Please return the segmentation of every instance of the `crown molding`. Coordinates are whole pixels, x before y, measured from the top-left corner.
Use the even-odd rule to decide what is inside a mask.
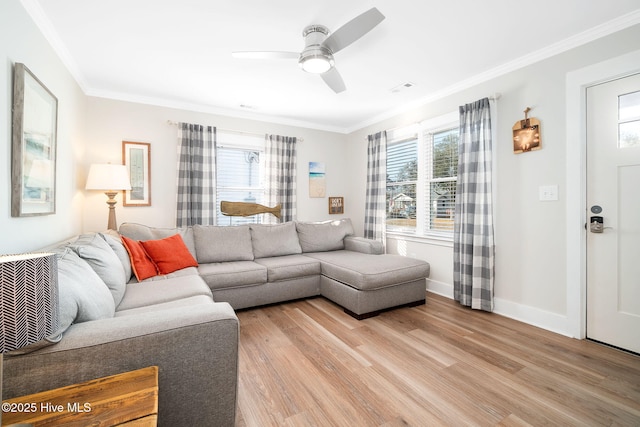
[[[75,61],[61,40],[41,6],[37,0],[20,0],[22,5],[60,59],[80,87],[82,91],[86,94],[89,87],[84,76],[80,71]]]
[[[256,121],[300,128],[317,130],[342,134],[347,134],[346,129],[339,127],[325,125],[314,122],[285,118],[281,116],[277,116],[244,111],[210,105],[201,104],[151,97],[108,91],[91,90],[85,93],[87,96],[148,105],[195,112]]]

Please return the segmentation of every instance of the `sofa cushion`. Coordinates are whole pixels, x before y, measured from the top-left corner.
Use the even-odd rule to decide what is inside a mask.
[[[145,225],[134,223],[124,223],[120,225],[119,230],[120,234],[134,240],[142,241],[162,239],[179,233],[187,247],[194,258],[196,258],[196,253],[193,228],[191,227],[173,228],[166,228],[150,227]]]
[[[181,308],[187,311],[195,305],[206,304],[214,304],[213,300],[210,296],[200,295],[196,295],[171,301],[155,304],[142,306],[124,310],[120,310],[115,313],[115,317],[119,317],[162,311],[172,309]]]
[[[56,334],[62,334],[71,324],[113,317],[115,312],[114,300],[109,289],[87,262],[82,259],[70,248],[66,248],[58,253],[59,318],[59,328]]]
[[[200,264],[197,271],[211,289],[220,289],[255,285],[258,284],[263,284],[267,282],[267,269],[265,266],[258,264],[253,261],[231,261],[231,262]]]
[[[98,233],[92,233],[79,236],[77,240],[69,245],[82,259],[86,261],[89,265],[98,275],[110,290],[116,306],[120,303],[125,292],[125,288],[127,280],[122,264],[113,250],[105,240]]]
[[[211,290],[197,274],[192,274],[173,278],[167,278],[166,280],[146,281],[135,283],[129,283],[124,297],[117,309],[118,312],[151,305],[164,303],[190,297],[201,295],[212,297]]]
[[[329,252],[304,254],[307,256],[321,261],[322,274],[325,276],[360,290],[372,290],[429,277],[430,264],[424,261],[398,255],[387,254],[373,255],[343,250]]]
[[[296,225],[299,241],[303,252],[320,252],[338,250],[344,249],[344,236],[355,234],[350,219],[343,219],[341,220],[311,223],[305,222],[297,222]]]
[[[196,267],[186,267],[188,268],[181,269],[165,275],[161,275],[153,276],[143,280],[145,282],[165,280],[173,278],[185,276],[190,275],[198,275],[198,271]],[[134,276],[129,283],[137,283],[139,282]]]
[[[123,243],[129,254],[133,271],[138,281],[142,281],[150,277],[158,275],[158,268],[147,253],[140,241],[134,240],[122,235]]]
[[[254,259],[250,230],[248,226],[208,226],[197,225],[193,226],[196,252],[197,256],[196,258],[199,263],[210,263],[232,261],[250,261]]]
[[[320,261],[300,255],[291,255],[285,256],[256,259],[255,262],[267,268],[267,274],[268,282],[273,282],[309,276],[316,275],[320,275],[321,272]]]
[[[157,267],[160,274],[165,275],[187,267],[197,267],[198,263],[190,253],[179,233],[174,235],[163,239],[142,241],[140,243]]]
[[[117,232],[112,230],[110,230],[103,232],[99,233],[102,238],[107,242],[114,252],[122,264],[123,268],[125,272],[125,277],[126,281],[129,281],[132,275],[132,270],[129,255],[124,245],[120,236]]]
[[[281,224],[273,225],[266,225],[254,224],[250,225],[251,238],[254,256],[256,259],[270,257],[298,254],[303,253],[298,238],[295,223],[291,222]]]

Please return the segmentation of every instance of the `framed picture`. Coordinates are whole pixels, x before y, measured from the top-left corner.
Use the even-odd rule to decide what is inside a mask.
[[[11,211],[12,217],[18,217],[55,214],[56,206],[56,160],[57,114],[58,100],[23,63],[16,63],[14,67],[13,112],[12,122]]]
[[[328,198],[329,206],[329,214],[344,214],[344,198],[342,197],[330,197]]]
[[[321,162],[309,162],[309,198],[324,198],[326,193],[326,182],[325,167],[325,163]]]
[[[150,143],[132,142],[122,141],[122,150],[123,164],[127,167],[130,177],[131,185],[132,189],[124,192],[123,206],[151,206],[150,160]]]

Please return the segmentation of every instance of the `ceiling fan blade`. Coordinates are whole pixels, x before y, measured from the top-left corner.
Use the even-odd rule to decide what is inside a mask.
[[[377,8],[374,7],[351,20],[335,31],[323,42],[323,46],[329,48],[334,54],[348,46],[370,31],[386,18]]]
[[[233,58],[249,59],[299,59],[300,54],[295,52],[273,51],[237,51],[232,53]]]
[[[344,82],[341,76],[335,67],[333,67],[328,71],[320,75],[324,81],[335,93],[339,93],[345,91],[346,87]]]

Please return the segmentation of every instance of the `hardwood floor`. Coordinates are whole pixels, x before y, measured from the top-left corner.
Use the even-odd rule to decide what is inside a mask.
[[[497,315],[463,308],[451,300],[428,292],[426,305],[390,311],[369,319],[358,321],[345,314],[340,307],[322,297],[238,312],[241,326],[239,392],[237,426],[424,426],[439,425],[524,426],[528,425],[599,426],[640,426],[640,357],[584,340],[575,340]]]

